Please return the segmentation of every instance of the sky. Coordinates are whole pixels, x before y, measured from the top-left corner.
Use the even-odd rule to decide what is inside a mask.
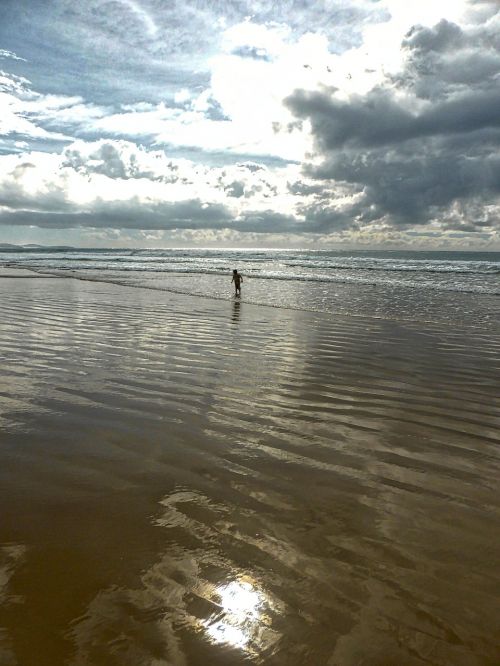
[[[496,0],[317,0],[252,0],[86,0],[2,0],[0,4],[0,242],[91,247],[275,247],[500,250],[500,3]]]

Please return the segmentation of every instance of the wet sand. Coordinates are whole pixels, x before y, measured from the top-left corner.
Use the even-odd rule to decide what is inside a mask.
[[[4,666],[146,666],[256,663],[287,666],[498,665],[500,661],[499,569],[500,347],[498,331],[348,317],[261,307],[238,301],[227,302],[61,278],[26,278],[12,269],[0,276],[2,382],[0,389],[0,663]]]

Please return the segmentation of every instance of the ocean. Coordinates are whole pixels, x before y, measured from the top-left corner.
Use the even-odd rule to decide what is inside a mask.
[[[82,249],[31,248],[0,251],[0,265],[28,268],[43,274],[64,275],[76,278],[220,299],[232,298],[231,272],[234,267],[244,276],[243,299],[247,302],[265,306],[391,319],[457,324],[476,327],[486,327],[498,325],[500,310],[500,252],[336,251],[326,250],[268,249]]]

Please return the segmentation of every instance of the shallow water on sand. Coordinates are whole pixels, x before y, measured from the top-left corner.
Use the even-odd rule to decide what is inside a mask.
[[[432,288],[419,289],[414,286],[394,284],[361,284],[345,282],[330,283],[261,279],[246,275],[242,287],[245,302],[270,308],[293,309],[336,315],[388,319],[398,321],[412,321],[491,330],[500,328],[500,296],[496,293],[473,293]],[[218,300],[229,300],[233,298],[230,275],[178,274],[143,271],[126,272],[109,270],[105,272],[86,270],[61,270],[34,269],[56,277],[70,275],[79,279],[195,296]]]
[[[260,663],[274,665],[495,665],[500,662],[498,596],[499,492],[500,345],[497,332],[414,322],[400,322],[258,307],[242,301],[224,302],[75,280],[2,278],[0,346],[2,369],[0,396],[0,664],[26,666],[140,666]]]

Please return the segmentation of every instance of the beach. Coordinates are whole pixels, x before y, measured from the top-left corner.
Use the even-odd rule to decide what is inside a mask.
[[[127,285],[43,275],[4,266],[0,275],[2,385],[0,391],[0,664],[7,666],[137,666],[231,664],[247,663],[294,666],[419,665],[494,666],[500,663],[499,548],[500,339],[496,325],[486,327],[271,307],[246,301],[245,282],[242,299],[220,300]]]

